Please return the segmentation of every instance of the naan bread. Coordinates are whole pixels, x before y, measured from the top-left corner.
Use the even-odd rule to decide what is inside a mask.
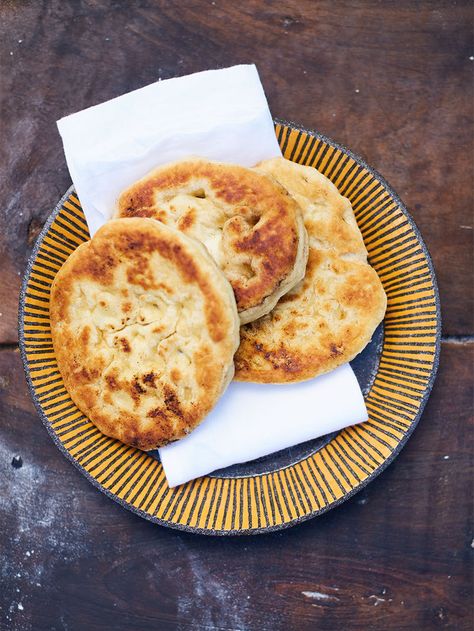
[[[369,342],[375,329],[383,318],[386,308],[386,297],[378,275],[367,261],[367,252],[349,200],[341,196],[331,181],[311,167],[301,166],[280,157],[257,164],[259,172],[272,176],[286,188],[302,208],[309,241],[309,257],[304,280],[282,298],[272,312],[259,320],[241,328],[241,343],[235,358],[236,380],[269,383],[281,383],[303,381],[329,371],[353,359]]]
[[[206,161],[199,158],[193,158],[160,167],[133,185],[120,196],[116,217],[151,217],[174,227],[203,243],[231,284],[234,291],[241,323],[250,322],[269,312],[281,297],[303,278],[307,259],[307,238],[301,211],[285,189],[262,174],[239,166]]]
[[[151,219],[135,218],[110,221],[100,228],[92,240],[81,245],[67,260],[57,274],[52,286],[50,311],[52,338],[59,369],[71,398],[81,410],[103,433],[144,450],[149,450],[185,436],[205,418],[233,377],[233,356],[238,344],[239,321],[234,296],[230,285],[202,245],[174,229]]]

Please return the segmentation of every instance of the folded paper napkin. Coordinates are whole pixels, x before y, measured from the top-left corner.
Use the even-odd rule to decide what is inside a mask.
[[[252,65],[241,65],[225,69],[206,71],[183,77],[161,81],[61,119],[58,124],[70,173],[92,234],[111,217],[120,192],[156,166],[192,155],[249,166],[261,160],[281,155],[274,131],[272,119],[256,67]],[[357,380],[348,364],[328,374],[301,384],[275,385],[232,383],[217,405],[200,426],[184,439],[159,450],[169,485],[175,486],[229,465],[248,461],[366,420],[367,412]]]
[[[194,478],[239,462],[245,462],[280,450],[340,429],[361,420],[368,420],[363,397],[356,378],[350,366],[346,364],[329,373],[312,380],[292,385],[276,385],[245,383],[233,383],[204,422],[188,436],[159,450],[161,459],[170,486],[175,486]]]
[[[240,65],[228,69],[208,71],[158,82],[61,119],[58,124],[71,177],[80,200],[92,235],[111,215],[120,193],[155,167],[193,155],[215,160],[251,166],[264,159],[281,155],[264,92],[255,65]]]

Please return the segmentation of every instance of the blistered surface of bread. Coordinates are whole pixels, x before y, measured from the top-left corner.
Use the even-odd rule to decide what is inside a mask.
[[[145,450],[152,449],[184,436],[200,423],[216,402],[233,376],[233,355],[237,347],[239,320],[231,287],[204,248],[178,231],[149,218],[109,220],[96,234],[92,240],[81,245],[67,260],[56,276],[52,286],[50,313],[53,343],[60,371],[66,387],[75,403],[103,433]]]
[[[269,312],[281,296],[302,279],[307,259],[307,242],[301,210],[285,189],[263,174],[239,166],[206,161],[198,158],[193,158],[160,167],[133,185],[120,196],[117,213],[119,217],[151,217],[176,228],[204,244],[233,287],[241,322],[249,322]]]
[[[241,328],[241,343],[235,358],[237,380],[273,383],[302,381],[329,371],[351,360],[365,347],[384,315],[386,307],[386,297],[378,275],[367,261],[367,252],[349,200],[341,196],[334,185],[314,168],[298,165],[281,157],[258,164],[259,170],[276,178],[294,197],[302,208],[309,241],[309,256],[304,280],[282,298],[270,314]]]

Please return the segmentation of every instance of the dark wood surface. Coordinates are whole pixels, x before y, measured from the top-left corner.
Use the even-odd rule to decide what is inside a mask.
[[[1,106],[0,257],[0,628],[11,630],[136,630],[145,629],[273,631],[286,630],[471,629],[473,623],[472,560],[473,549],[472,512],[473,240],[473,12],[471,2],[331,2],[327,1],[167,2],[86,0],[17,2],[5,0],[0,5],[0,100]],[[352,149],[383,174],[407,204],[432,254],[440,286],[444,331],[439,377],[420,425],[397,460],[361,493],[326,515],[289,530],[263,536],[223,539],[189,535],[152,525],[120,508],[93,488],[57,451],[34,411],[23,376],[17,346],[16,313],[20,278],[34,240],[48,215],[70,182],[55,121],[62,116],[162,78],[244,62],[257,63],[273,115],[316,129]],[[18,454],[23,465],[16,469],[11,463]]]

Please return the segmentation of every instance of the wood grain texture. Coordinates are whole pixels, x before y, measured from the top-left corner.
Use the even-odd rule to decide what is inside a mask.
[[[474,345],[443,344],[437,385],[418,428],[396,461],[361,493],[327,514],[292,529],[273,534],[230,539],[188,535],[150,524],[121,508],[92,487],[57,450],[34,411],[24,382],[18,351],[0,351],[0,412],[2,420],[0,451],[0,513],[1,553],[0,628],[19,630],[108,630],[189,629],[265,631],[332,629],[357,630],[470,629],[472,617],[471,578],[472,546],[472,394]],[[17,469],[10,464],[15,455],[21,455],[23,466]]]
[[[50,0],[35,2],[3,2],[0,8],[1,25],[0,56],[2,67],[0,97],[2,117],[0,156],[7,177],[0,180],[0,213],[3,231],[0,241],[3,310],[0,319],[0,342],[15,342],[17,335],[15,318],[17,281],[39,229],[70,182],[55,121],[60,117],[157,80],[204,69],[251,62],[257,63],[273,115],[313,128],[351,148],[384,175],[405,202],[419,226],[433,256],[440,285],[444,316],[445,334],[473,334],[472,301],[472,237],[473,61],[472,12],[470,2],[346,2],[252,1],[247,3],[184,1],[178,10],[174,3],[143,1],[124,3],[101,0]]]
[[[0,353],[0,628],[16,631],[79,630],[229,630],[264,631],[328,629],[361,630],[472,629],[472,422],[473,342],[462,342],[443,343],[439,376],[421,423],[396,461],[361,493],[326,515],[289,530],[257,537],[225,539],[188,535],[155,526],[125,511],[93,488],[58,452],[32,407],[17,351],[6,347]],[[163,78],[235,63],[257,62],[273,114],[318,130],[351,148],[385,176],[408,206],[433,256],[441,291],[445,333],[451,336],[472,335],[472,77],[474,48],[470,2],[316,2],[250,0],[246,3],[187,1],[178,4],[140,0],[130,3],[107,0],[51,0],[20,2],[6,0],[0,4],[0,159],[5,176],[0,179],[0,343],[16,343],[16,313],[20,276],[40,228],[70,182],[55,121],[62,116]],[[22,456],[20,469],[11,465],[14,455]]]

